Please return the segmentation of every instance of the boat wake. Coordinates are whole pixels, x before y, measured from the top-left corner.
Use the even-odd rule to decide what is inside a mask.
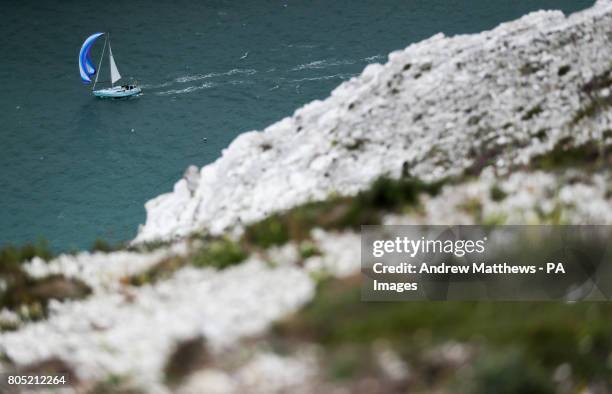
[[[354,76],[355,76],[359,75],[356,73],[338,73],[340,74],[327,75],[312,77],[308,77],[288,80],[288,82],[293,83],[313,81],[323,80],[336,79],[347,80]]]
[[[188,94],[207,89],[231,85],[252,85],[258,83],[265,84],[265,90],[276,90],[285,88],[294,89],[299,92],[299,86],[303,83],[337,79],[342,80],[347,80],[358,74],[353,72],[341,72],[347,70],[347,66],[371,63],[385,58],[380,55],[373,56],[357,59],[328,59],[316,60],[295,66],[277,69],[271,69],[260,72],[253,68],[233,68],[224,72],[216,72],[192,74],[176,77],[169,81],[143,86],[146,90],[153,90],[153,95],[162,96]],[[333,70],[337,72],[325,72],[326,69]],[[324,75],[311,75],[314,73],[319,73]],[[254,77],[257,73],[258,77]]]
[[[345,60],[325,59],[323,60],[319,60],[299,65],[291,69],[291,71],[296,71],[318,69],[324,69],[324,68],[354,64],[357,63],[353,60],[349,59]]]
[[[208,82],[200,85],[195,86],[191,86],[181,89],[175,89],[159,92],[154,93],[159,96],[172,95],[191,93],[199,90],[212,88],[218,84],[212,82]]]
[[[245,75],[254,75],[257,71],[253,69],[233,69],[226,72],[218,73],[213,73],[192,75],[175,78],[173,82],[179,83],[183,83],[218,77],[228,76],[240,74]]]
[[[143,85],[143,88],[150,90],[157,90],[173,86],[179,84],[179,85],[217,78],[220,80],[214,81],[210,81],[182,88],[178,88],[155,92],[153,94],[160,96],[183,94],[187,94],[201,90],[210,88],[224,84],[238,85],[255,83],[249,80],[234,79],[226,81],[221,80],[223,77],[227,77],[239,75],[246,76],[250,76],[258,72],[254,69],[244,69],[237,68],[222,72],[214,72],[203,74],[199,74],[180,76],[168,81],[156,84]]]

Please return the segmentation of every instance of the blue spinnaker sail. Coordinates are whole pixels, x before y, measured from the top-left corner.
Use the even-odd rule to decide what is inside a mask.
[[[80,50],[79,55],[79,70],[81,78],[84,83],[91,83],[91,77],[96,74],[96,69],[94,65],[91,60],[90,53],[91,48],[97,39],[105,33],[99,32],[100,33],[95,33],[88,37],[84,42]]]

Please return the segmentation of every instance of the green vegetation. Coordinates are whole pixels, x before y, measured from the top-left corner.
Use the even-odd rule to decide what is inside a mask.
[[[54,256],[50,249],[46,240],[41,239],[35,243],[28,243],[20,247],[15,246],[10,244],[0,249],[0,274],[4,271],[20,265],[20,264],[31,260],[35,257],[39,257],[45,260],[49,260]]]
[[[207,267],[219,269],[223,269],[239,263],[246,259],[248,255],[247,250],[240,244],[226,237],[216,238],[199,235],[193,235],[190,241],[193,243],[198,242],[202,244],[196,247],[195,251],[187,256],[171,256],[164,259],[152,267],[145,271],[125,279],[125,282],[135,286],[140,286],[169,278],[175,271],[188,264],[201,268]]]
[[[306,259],[315,256],[321,255],[321,253],[313,242],[307,240],[302,242],[299,246],[300,257],[305,260]]]
[[[333,381],[348,381],[353,378],[359,376],[370,375],[374,373],[375,363],[371,353],[367,346],[359,345],[353,345],[342,347],[329,352],[328,361],[328,366],[326,370],[329,379]]]
[[[558,76],[562,76],[566,75],[571,69],[571,66],[567,65],[563,65],[565,66],[561,66],[558,70]]]
[[[22,265],[36,257],[49,260],[54,256],[47,242],[42,239],[33,244],[28,243],[20,247],[8,245],[0,249],[0,278],[6,287],[0,291],[0,309],[5,308],[19,312],[23,320],[36,320],[46,316],[46,307],[50,299],[78,298],[89,291],[86,285],[80,282],[66,279],[56,275],[41,279],[33,279],[23,270]],[[0,329],[5,330],[16,329],[17,327],[3,325]]]
[[[108,242],[102,239],[98,238],[94,242],[91,248],[89,249],[93,252],[100,252],[107,253],[121,249],[124,245],[120,244],[120,245],[113,246]]]
[[[471,216],[475,219],[476,223],[481,222],[482,216],[483,206],[481,201],[477,198],[472,198],[465,201],[457,207],[462,210]]]
[[[285,212],[276,214],[246,227],[244,234],[238,242],[232,240],[228,237],[212,237],[206,234],[193,234],[188,241],[197,249],[187,257],[175,256],[165,259],[146,271],[125,279],[126,283],[138,286],[154,282],[169,277],[178,269],[188,264],[192,264],[197,267],[207,267],[222,269],[238,264],[245,260],[251,251],[284,244],[290,241],[298,242],[301,260],[321,254],[309,238],[311,230],[316,227],[327,229],[345,229],[349,228],[359,231],[362,224],[380,224],[381,215],[387,212],[400,212],[418,204],[419,195],[423,193],[434,195],[441,189],[443,182],[433,183],[425,183],[415,179],[404,179],[396,180],[381,178],[375,182],[371,188],[353,197],[345,197],[331,196],[328,200],[304,204]],[[144,243],[129,248],[144,248]]]
[[[62,300],[83,298],[90,294],[91,290],[86,284],[79,280],[66,278],[60,275],[51,275],[40,279],[36,278],[31,278],[22,271],[18,271],[9,277],[3,277],[7,282],[7,287],[5,291],[0,294],[0,306],[12,310],[19,312],[23,320],[37,320],[47,315],[47,305],[51,299]]]
[[[582,90],[585,94],[590,95],[596,94],[601,90],[607,88],[612,87],[612,64],[610,64],[609,68],[600,74],[596,75],[583,86]]]
[[[540,105],[537,105],[535,106],[526,112],[522,118],[524,120],[529,120],[535,117],[544,111]]]
[[[192,264],[198,267],[210,267],[219,269],[223,269],[241,262],[246,259],[247,253],[243,247],[238,243],[233,241],[226,237],[215,239],[209,241],[192,256]]]
[[[592,99],[583,107],[576,112],[572,120],[572,124],[577,124],[584,119],[592,118],[594,117],[612,104],[612,100]]]
[[[107,394],[111,393],[116,394],[142,394],[145,392],[138,388],[132,383],[128,377],[126,377],[115,375],[110,375],[104,380],[99,382],[92,388],[87,392],[90,394]]]
[[[560,140],[551,151],[536,157],[532,159],[531,167],[537,169],[551,171],[568,168],[589,168],[593,170],[608,167],[612,165],[612,145],[604,145],[595,141],[591,141],[578,146],[576,146],[570,136]]]
[[[468,176],[479,176],[483,169],[494,164],[500,154],[501,154],[506,150],[511,148],[489,143],[479,148],[471,147],[469,154],[473,161],[469,168],[466,169],[465,174]]]
[[[331,197],[325,201],[308,203],[285,212],[273,215],[259,222],[247,226],[242,239],[243,243],[263,248],[284,244],[290,240],[301,241],[309,238],[311,230],[317,227],[330,230],[349,229],[360,230],[361,225],[372,224],[379,224],[383,213],[394,212],[401,212],[407,208],[417,206],[420,193],[434,195],[438,194],[444,182],[427,183],[411,178],[395,180],[388,178],[380,178],[367,190],[360,193],[354,197]]]
[[[550,392],[550,377],[555,368],[564,363],[570,363],[576,382],[602,381],[612,385],[608,356],[612,350],[612,305],[605,303],[586,303],[570,304],[533,302],[527,303],[453,302],[380,302],[376,303],[362,302],[360,298],[360,279],[355,277],[344,280],[328,280],[321,283],[314,300],[299,313],[277,324],[274,331],[277,335],[288,340],[302,340],[322,343],[333,360],[337,352],[366,346],[382,339],[388,341],[401,356],[417,367],[425,362],[419,357],[435,346],[449,341],[470,344],[478,351],[475,372],[477,384],[473,392],[505,392],[512,393],[535,392]],[[354,360],[341,359],[337,374],[344,377],[359,369],[359,358],[364,356],[356,351]],[[505,386],[511,391],[499,391]]]
[[[585,106],[575,113],[572,123],[577,124],[585,118],[591,118],[606,110],[612,106],[612,94],[605,97],[601,96],[600,93],[604,89],[612,87],[612,65],[611,68],[598,75],[595,76],[583,86],[582,91],[587,96],[588,100]]]
[[[126,251],[134,252],[147,253],[152,252],[161,248],[167,247],[171,245],[173,241],[163,240],[156,240],[152,241],[142,242],[134,245],[130,245],[126,247]]]
[[[511,349],[508,351],[488,354],[476,362],[473,381],[471,385],[470,391],[475,394],[486,394],[490,393],[505,394],[525,393],[526,394],[551,394],[555,393],[555,389],[550,378],[550,372],[544,368],[535,361],[529,358],[523,351],[516,349]]]
[[[504,200],[507,196],[507,193],[503,190],[501,189],[499,185],[494,185],[491,187],[490,194],[490,199],[496,202],[500,202]]]
[[[136,286],[141,286],[150,283],[169,278],[174,272],[186,264],[185,258],[177,256],[173,256],[162,260],[149,269],[128,278],[125,281],[130,284]]]

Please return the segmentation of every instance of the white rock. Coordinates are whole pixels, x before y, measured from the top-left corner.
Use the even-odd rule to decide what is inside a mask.
[[[58,357],[74,367],[80,378],[98,380],[110,375],[133,376],[136,382],[144,387],[160,384],[163,376],[161,372],[170,353],[177,342],[199,335],[205,336],[211,352],[218,352],[230,346],[243,337],[262,333],[270,323],[294,311],[313,297],[314,284],[307,273],[291,267],[269,268],[265,262],[250,260],[238,266],[221,271],[183,268],[167,281],[132,289],[129,294],[119,292],[94,295],[82,301],[55,303],[47,320],[23,326],[22,330],[0,334],[0,351],[19,366],[52,357]]]

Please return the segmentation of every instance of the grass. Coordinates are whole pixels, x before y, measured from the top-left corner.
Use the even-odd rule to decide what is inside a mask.
[[[314,300],[300,312],[276,325],[274,332],[282,338],[320,342],[329,353],[350,346],[365,346],[381,339],[389,341],[397,352],[409,360],[418,349],[430,349],[437,343],[456,341],[473,344],[484,349],[482,365],[476,365],[479,385],[474,392],[505,392],[492,389],[497,385],[502,388],[506,382],[518,379],[516,390],[507,392],[548,392],[527,390],[531,387],[546,388],[541,377],[551,376],[554,369],[565,362],[570,363],[575,378],[582,381],[600,380],[612,384],[608,358],[612,348],[612,305],[608,303],[582,303],[570,305],[557,303],[424,302],[404,302],[370,303],[360,301],[360,281],[357,277],[343,280],[329,280],[321,283]],[[518,354],[507,355],[510,350]]]
[[[203,268],[208,267],[218,269],[224,269],[242,262],[248,257],[248,252],[241,244],[226,237],[219,237],[197,236],[193,235],[191,242],[201,242],[200,246],[196,248],[194,252],[187,256],[171,256],[164,259],[147,270],[132,276],[124,279],[125,282],[135,286],[140,286],[166,279],[173,275],[175,271],[189,264],[199,268]]]
[[[134,286],[140,286],[169,278],[174,272],[186,264],[185,258],[178,256],[172,256],[164,259],[147,270],[134,275],[124,280],[126,282]]]
[[[61,275],[52,275],[42,278],[33,278],[22,272],[12,276],[7,282],[7,288],[0,296],[0,307],[6,308],[20,313],[25,320],[37,320],[47,316],[47,306],[50,300],[54,299],[57,300],[78,299],[83,298],[90,294],[91,290],[86,284],[79,280],[66,278]]]
[[[192,264],[198,267],[210,267],[219,269],[223,269],[239,263],[246,259],[248,255],[246,250],[238,243],[233,241],[226,237],[210,240],[191,257]]]
[[[191,255],[186,257],[174,256],[165,259],[146,271],[124,279],[126,283],[139,286],[169,277],[178,269],[188,264],[192,264],[197,267],[207,267],[222,269],[238,264],[246,259],[250,251],[284,244],[290,240],[300,242],[300,257],[304,259],[321,254],[309,239],[311,230],[316,227],[331,230],[353,229],[359,231],[361,224],[378,224],[384,212],[401,212],[407,208],[416,206],[421,193],[434,195],[439,192],[444,182],[425,183],[413,178],[394,179],[381,178],[374,182],[371,188],[353,197],[344,197],[332,196],[327,201],[312,202],[272,216],[246,227],[244,235],[238,243],[227,237],[213,237],[195,234],[189,241],[203,242]],[[53,255],[44,241],[34,244],[28,244],[21,247],[8,246],[0,251],[0,274],[6,270],[18,283],[29,283],[27,276],[20,270],[19,264],[36,256],[49,260]],[[96,239],[90,250],[107,253],[122,248],[129,251],[148,252],[170,245],[168,241],[157,241],[130,246],[120,245],[113,245],[101,239]]]
[[[577,124],[584,119],[588,118],[592,118],[604,111],[608,108],[612,106],[612,99],[606,98],[607,99],[596,97],[598,98],[593,98],[583,107],[576,112],[572,120],[572,124],[576,125]]]
[[[597,141],[590,141],[577,147],[570,136],[559,141],[551,151],[536,157],[531,160],[531,168],[551,171],[569,168],[585,168],[596,169],[612,166],[612,145],[605,146]]]
[[[470,198],[459,205],[458,208],[473,217],[476,222],[481,222],[483,213],[483,205],[481,201],[477,198]]]
[[[600,96],[599,92],[606,88],[612,87],[612,65],[611,68],[595,76],[583,86],[582,91],[588,97],[588,101],[585,106],[575,113],[572,122],[575,125],[586,118],[591,118],[606,110],[612,106],[612,96],[604,97]]]
[[[28,243],[22,246],[7,245],[0,249],[0,278],[4,283],[5,287],[0,292],[0,309],[5,308],[20,312],[24,318],[31,320],[36,320],[45,316],[46,313],[45,308],[48,300],[38,294],[36,289],[37,281],[29,277],[21,266],[35,257],[39,257],[45,260],[51,259],[53,254],[46,241],[42,239],[35,243]],[[6,326],[0,328],[2,330],[8,330],[15,329],[18,327]]]
[[[318,249],[314,243],[308,240],[305,241],[304,241],[299,245],[299,249],[300,257],[304,260],[311,257],[321,255],[321,251]]]
[[[437,195],[445,182],[428,183],[412,178],[408,178],[396,180],[388,178],[381,178],[374,182],[371,188],[353,197],[331,197],[325,201],[308,203],[281,213],[275,214],[263,220],[246,227],[241,241],[245,244],[263,248],[284,244],[291,240],[300,242],[308,239],[313,228],[322,228],[327,230],[360,229],[361,225],[370,224],[379,224],[383,213],[390,212],[400,212],[408,207],[412,207],[418,204],[420,194]]]
[[[45,260],[49,260],[54,256],[46,240],[41,239],[35,243],[27,243],[22,246],[7,245],[0,249],[0,274],[5,270],[13,268],[23,263],[31,260],[35,257],[39,257]]]
[[[148,253],[165,247],[169,247],[172,243],[172,241],[166,240],[155,240],[153,241],[149,241],[127,246],[125,250],[132,252]]]
[[[116,375],[109,375],[106,379],[99,382],[87,392],[90,394],[107,394],[111,393],[116,394],[144,394],[144,391],[137,387],[132,383],[128,377]]]
[[[95,240],[90,249],[91,252],[100,252],[107,253],[119,250],[125,247],[124,246],[123,244],[113,245],[107,241],[99,238]]]
[[[473,380],[469,391],[475,394],[486,394],[490,393],[505,394],[513,394],[518,393],[531,394],[552,394],[556,392],[555,388],[549,377],[549,372],[535,361],[530,359],[524,352],[516,349],[511,349],[508,351],[485,355],[484,357],[476,362]]]

